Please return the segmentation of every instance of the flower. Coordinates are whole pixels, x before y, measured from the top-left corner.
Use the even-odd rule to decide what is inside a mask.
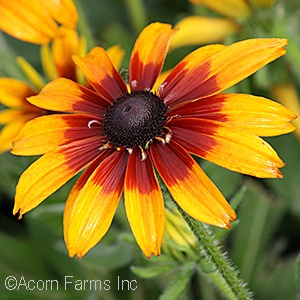
[[[78,21],[78,16],[76,8],[72,0],[49,0],[45,1],[41,0],[34,0],[30,1],[22,0],[17,1],[13,0],[8,1],[4,0],[0,0],[0,17],[1,21],[0,25],[0,29],[10,35],[17,39],[28,42],[38,44],[46,44],[55,38],[62,37],[65,33],[67,29],[74,29]]]
[[[223,41],[227,37],[238,31],[239,27],[234,21],[228,19],[211,17],[199,16],[188,16],[179,21],[174,27],[180,29],[173,39],[170,46],[171,49],[178,48],[183,46],[205,44],[213,43]]]
[[[16,136],[20,129],[28,120],[47,113],[44,109],[37,108],[26,100],[27,97],[38,94],[39,91],[46,83],[42,76],[22,57],[18,57],[17,60],[21,68],[26,75],[30,83],[25,82],[17,79],[4,77],[0,79],[0,103],[9,108],[0,112],[0,124],[5,125],[1,130],[0,135],[0,154],[11,149],[13,140]],[[69,29],[64,36],[54,39],[51,48],[48,44],[42,46],[41,51],[42,63],[45,73],[50,80],[61,76],[75,80],[82,83],[81,75],[78,71],[74,63],[71,58],[73,54],[83,55],[86,53],[85,46],[85,38],[79,37],[76,31]]]
[[[128,86],[116,69],[104,49],[95,46],[84,59],[74,55],[74,62],[84,74],[92,88],[88,88],[65,78],[56,79],[45,86],[37,96],[30,97],[28,101],[41,108],[60,113],[40,117],[26,123],[15,140],[12,152],[17,155],[43,155],[22,174],[16,188],[14,214],[20,212],[20,217],[38,205],[76,174],[85,169],[68,196],[64,213],[64,236],[70,256],[82,257],[101,240],[109,228],[123,192],[126,213],[132,230],[138,244],[146,256],[159,255],[165,228],[165,213],[163,196],[157,179],[156,170],[178,205],[192,217],[206,223],[227,228],[237,216],[218,189],[205,174],[190,153],[232,170],[260,177],[283,177],[279,169],[285,165],[273,149],[258,136],[271,136],[290,132],[295,128],[288,122],[295,118],[294,114],[279,104],[263,98],[244,94],[219,94],[223,91],[250,75],[268,63],[285,54],[286,39],[255,39],[242,41],[229,46],[219,45],[205,46],[194,51],[177,64],[157,89],[153,89],[162,69],[171,39],[177,31],[168,24],[152,23],[143,30],[137,39],[131,55]]]
[[[180,214],[177,208],[166,208],[165,212],[166,220],[166,224],[165,233],[162,246],[163,252],[173,256],[180,259],[183,256],[188,255],[194,257],[196,252],[198,251],[197,247],[196,238],[186,222]]]

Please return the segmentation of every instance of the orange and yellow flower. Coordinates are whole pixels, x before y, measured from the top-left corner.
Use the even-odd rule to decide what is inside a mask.
[[[46,83],[42,76],[22,57],[18,57],[17,60],[20,66],[28,78],[31,84],[12,78],[0,78],[0,103],[8,108],[0,112],[0,124],[5,126],[1,129],[0,136],[0,154],[11,149],[13,140],[22,126],[29,120],[37,116],[45,114],[45,110],[36,107],[27,101],[26,98],[37,94],[42,87],[46,85]],[[78,70],[72,59],[72,54],[85,55],[85,42],[84,38],[80,38],[75,30],[70,30],[64,36],[53,40],[52,46],[48,45],[43,45],[41,49],[42,64],[47,78],[51,80],[58,77],[64,77],[69,78],[78,82],[82,82],[82,75]]]
[[[75,175],[86,168],[69,194],[64,211],[64,233],[69,255],[81,257],[100,241],[109,228],[123,192],[126,214],[136,240],[146,256],[159,255],[165,228],[165,212],[163,196],[157,178],[158,174],[179,206],[195,219],[213,225],[229,228],[236,215],[221,193],[190,154],[194,154],[231,170],[260,177],[282,178],[280,169],[284,164],[273,149],[260,136],[272,136],[290,132],[295,129],[290,123],[296,116],[281,105],[261,97],[242,94],[220,94],[225,90],[255,72],[268,63],[285,54],[286,39],[255,39],[242,41],[229,46],[219,45],[205,46],[189,54],[170,72],[158,88],[154,88],[161,72],[170,42],[177,31],[167,24],[153,23],[146,27],[137,39],[131,55],[129,70],[129,84],[125,82],[114,66],[104,49],[96,46],[84,59],[74,55],[74,62],[84,74],[92,88],[88,88],[65,78],[56,79],[45,86],[37,96],[30,97],[28,101],[40,108],[60,113],[40,117],[26,123],[15,140],[12,152],[17,155],[43,155],[24,172],[19,180],[16,190],[14,214],[20,212],[20,217],[38,205]]]
[[[14,1],[0,0],[0,29],[10,35],[17,39],[36,44],[46,44],[52,41],[53,39],[61,37],[70,29],[74,29],[76,27],[78,20],[78,15],[77,10],[72,0],[33,0],[29,1],[23,0]]]
[[[37,44],[46,44],[41,46],[41,53],[42,63],[47,79],[51,80],[58,77],[65,77],[82,83],[81,76],[72,60],[72,54],[82,55],[86,54],[85,38],[79,36],[75,29],[78,19],[77,11],[72,0],[46,1],[37,0],[31,1],[4,1],[0,0],[0,12],[1,20],[0,29],[14,37],[21,40]],[[46,83],[43,77],[22,57],[18,57],[17,61],[25,74],[28,78],[30,84],[13,78],[0,78],[0,103],[7,108],[0,113],[0,125],[4,125],[0,133],[0,153],[10,150],[12,146],[12,142],[22,126],[29,120],[46,113],[46,111],[36,107],[25,99],[30,96],[36,95],[39,91]],[[52,41],[52,45],[48,44]],[[61,27],[57,24],[60,23]]]

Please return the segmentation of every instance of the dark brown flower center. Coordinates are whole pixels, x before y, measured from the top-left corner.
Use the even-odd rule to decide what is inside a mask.
[[[166,120],[166,114],[167,108],[162,99],[161,99],[150,91],[137,90],[123,95],[115,100],[111,106],[107,109],[104,118],[104,125],[103,123],[104,132],[110,142],[116,147],[121,147],[132,148],[136,146],[145,146],[156,137],[161,137],[163,134],[163,125]]]

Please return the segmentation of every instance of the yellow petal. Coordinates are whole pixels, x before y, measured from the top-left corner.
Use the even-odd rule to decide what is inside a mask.
[[[41,3],[53,17],[58,23],[62,24],[67,27],[71,28],[75,28],[76,25],[78,21],[78,15],[76,7],[74,4],[73,0],[48,0],[46,1],[41,1]]]
[[[159,255],[165,228],[164,201],[159,185],[155,176],[151,160],[148,153],[145,160],[142,160],[141,154],[135,147],[129,158],[126,172],[125,181],[124,193],[126,213],[131,227],[138,244],[148,259],[153,254],[157,256]]]
[[[202,119],[198,118],[174,118],[168,125],[173,133],[172,138],[183,146],[187,151],[228,169],[238,172],[262,178],[279,178],[283,177],[279,169],[285,165],[271,146],[262,139],[251,133],[229,125],[228,123]]]
[[[7,107],[25,107],[31,105],[26,101],[26,97],[28,97],[36,94],[36,92],[26,83],[22,81],[16,79],[10,78],[6,78],[2,77],[4,78],[0,78],[0,103],[6,106]]]
[[[160,73],[167,53],[170,42],[177,30],[171,28],[171,25],[157,22],[149,25],[143,29],[136,41],[130,58],[129,77],[129,82],[131,90],[137,90],[152,89],[152,88]]]
[[[115,68],[113,64],[108,55],[104,49],[99,47],[95,47],[90,51],[86,57],[82,58],[75,55],[73,59],[75,63],[83,73],[93,87],[103,98],[107,99],[107,101],[112,102],[116,99],[123,94],[127,92],[127,86],[121,76]]]
[[[230,227],[230,222],[236,218],[235,213],[217,188],[206,175],[194,159],[178,144],[171,140],[170,144],[160,144],[152,143],[150,149],[155,166],[174,199],[183,210],[194,218],[202,222],[221,227]]]
[[[118,70],[120,69],[123,59],[125,52],[118,44],[107,49],[106,51],[114,65],[114,67]]]
[[[295,114],[283,106],[274,101],[261,97],[244,94],[220,94],[197,101],[191,102],[177,108],[169,112],[169,116],[175,115],[179,115],[182,117],[201,118],[211,120],[215,120],[228,123],[232,126],[248,131],[259,136],[275,136],[291,132],[296,128],[289,122],[296,118]]]
[[[4,0],[0,0],[0,29],[12,36],[18,39],[28,42],[39,44],[48,43],[59,34],[58,25],[42,3],[46,2],[48,1],[34,0],[29,1],[25,0],[11,1]]]
[[[44,155],[27,168],[21,176],[16,188],[15,203],[13,213],[16,214],[19,210],[20,216],[34,208],[68,181],[96,158],[99,154],[99,139],[95,137],[81,141],[77,141],[61,147],[55,151],[49,152]]]
[[[198,16],[191,16],[183,19],[177,23],[174,27],[179,29],[178,33],[174,37],[171,43],[170,48],[171,49],[177,48],[189,45],[195,45],[212,43],[219,42],[223,41],[226,37],[233,33],[237,31],[239,27],[236,23],[230,20],[218,18],[214,18]]]
[[[70,29],[61,37],[57,38],[53,40],[52,50],[53,60],[59,77],[63,77],[71,79],[76,81],[76,74],[75,65],[71,55],[80,55],[79,51],[80,50],[80,39],[76,30]]]
[[[84,114],[61,114],[57,115],[53,114],[54,115],[48,115],[33,119],[25,124],[14,141],[14,145],[12,153],[18,155],[38,155],[46,153],[68,143],[78,140],[82,140],[94,136],[99,136],[100,125],[100,119],[95,119],[95,116]],[[88,125],[91,120],[95,121],[97,126],[88,127]]]
[[[0,134],[0,153],[2,153],[8,151],[12,148],[12,144],[14,139],[22,127],[26,122],[28,120],[33,117],[30,115],[24,115],[26,116],[19,117],[11,121],[5,126],[1,129]]]
[[[192,100],[207,97],[221,92],[239,82],[252,74],[270,62],[278,58],[287,52],[283,47],[287,44],[287,39],[281,39],[271,38],[269,39],[252,39],[246,40],[232,44],[209,56],[204,61],[201,55],[197,55],[200,50],[196,50],[184,58],[173,70],[166,79],[162,93],[162,97],[168,105],[175,105]]]
[[[126,164],[128,154],[125,152],[121,153],[115,152],[103,160],[92,165],[80,178],[72,190],[66,203],[64,214],[64,234],[70,258],[75,255],[79,258],[83,257],[87,252],[99,242],[106,233],[110,226],[118,205],[123,189]]]

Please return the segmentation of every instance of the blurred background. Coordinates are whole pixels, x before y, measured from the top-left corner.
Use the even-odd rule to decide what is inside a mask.
[[[12,215],[15,186],[20,175],[37,157],[17,157],[7,152],[0,155],[0,299],[121,299],[159,299],[223,299],[212,283],[214,271],[210,269],[208,264],[201,263],[201,255],[190,245],[179,242],[174,235],[167,238],[161,256],[146,259],[135,242],[128,224],[121,201],[112,226],[102,241],[79,261],[68,257],[63,239],[62,218],[65,200],[77,177],[72,179],[69,183],[20,220]],[[127,69],[132,45],[143,27],[153,21],[165,22],[175,25],[192,16],[200,17],[198,26],[191,26],[192,35],[172,46],[165,65],[166,69],[174,67],[185,55],[202,45],[213,43],[229,44],[239,40],[257,37],[283,37],[289,39],[286,56],[272,63],[230,89],[230,91],[263,96],[281,102],[299,115],[300,67],[300,1],[280,0],[252,0],[195,1],[179,0],[109,0],[79,0],[75,2],[80,15],[78,30],[87,37],[89,50],[94,44],[106,48],[118,44],[126,51],[121,68]],[[282,170],[284,179],[259,179],[231,172],[206,162],[198,161],[229,201],[238,197],[242,200],[237,208],[238,222],[230,231],[214,230],[228,256],[257,299],[299,299],[300,285],[300,266],[299,261],[300,241],[300,129],[299,120],[295,122],[297,129],[293,134],[267,139],[287,165]],[[1,32],[0,39],[0,76],[27,80],[16,62],[17,55],[24,57],[42,74],[40,46],[18,41]],[[58,280],[59,287],[42,287],[31,290],[23,287],[9,292],[3,283],[9,275],[21,280],[22,276],[27,280]],[[85,280],[100,280],[103,288],[91,289],[80,284]],[[66,275],[68,280],[78,284],[76,289],[72,284],[65,286]],[[127,280],[126,286],[120,287],[120,280]],[[173,285],[181,287],[172,292]]]

